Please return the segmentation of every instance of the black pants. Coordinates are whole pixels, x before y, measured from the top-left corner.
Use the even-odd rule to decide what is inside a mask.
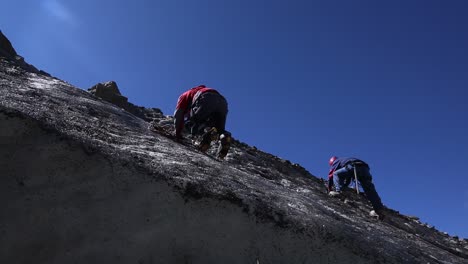
[[[192,123],[191,134],[202,134],[205,127],[216,127],[219,133],[224,133],[227,114],[228,112],[228,105],[226,99],[221,95],[217,93],[211,92],[206,92],[201,94],[197,100],[194,103],[191,110],[191,114],[190,123]]]

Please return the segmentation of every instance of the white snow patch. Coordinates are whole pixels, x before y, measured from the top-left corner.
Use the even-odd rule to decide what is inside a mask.
[[[60,81],[55,79],[37,78],[31,77],[28,79],[30,87],[33,88],[46,90],[50,90],[55,86],[57,86],[60,82]]]
[[[166,162],[166,164],[171,164],[182,165],[186,166],[188,164],[183,162],[173,160],[171,161]],[[165,163],[164,161],[163,163]]]
[[[307,189],[300,187],[301,188],[297,188],[296,191],[302,193],[308,193],[312,192],[308,189]]]
[[[109,136],[118,138],[122,138],[124,136],[117,134],[113,133],[109,131],[108,130],[106,134]]]
[[[156,157],[160,158],[164,158],[165,155],[161,153],[157,152],[150,152],[152,151],[148,152],[148,155],[153,158],[157,158]]]
[[[339,212],[330,207],[329,207],[326,205],[321,203],[322,206],[326,209],[333,212],[334,213],[344,218],[353,222],[355,222],[354,220],[346,215]]]
[[[282,179],[280,183],[284,186],[286,187],[290,187],[291,183],[289,180],[283,179]]]
[[[97,97],[95,98],[79,97],[78,99],[78,103],[79,102],[84,105],[84,104],[97,105],[101,103],[102,102],[97,101]]]
[[[288,206],[297,210],[304,212],[308,212],[307,208],[302,204],[300,203],[295,204],[293,203],[288,203]]]

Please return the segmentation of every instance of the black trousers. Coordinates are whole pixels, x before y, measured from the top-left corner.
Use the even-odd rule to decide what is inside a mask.
[[[202,134],[205,127],[216,127],[219,133],[224,133],[225,129],[226,120],[228,111],[228,105],[226,99],[221,95],[217,93],[211,92],[206,92],[201,94],[192,106],[191,112],[190,123],[192,123],[191,132],[193,134]]]

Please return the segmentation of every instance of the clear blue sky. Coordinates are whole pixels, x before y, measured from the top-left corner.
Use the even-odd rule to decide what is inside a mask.
[[[226,125],[236,138],[263,150],[300,164],[316,176],[326,177],[330,155],[357,157],[369,162],[377,189],[386,205],[405,214],[417,215],[440,230],[468,238],[468,73],[468,2],[460,0],[444,1],[346,1],[205,0],[190,1],[172,0],[153,1],[147,0],[5,0],[0,11],[0,28],[9,38],[18,52],[34,65],[85,90],[98,82],[115,80],[123,94],[137,105],[161,108],[165,114],[172,114],[178,96],[185,90],[198,84],[205,84],[222,92],[229,101],[230,111]]]

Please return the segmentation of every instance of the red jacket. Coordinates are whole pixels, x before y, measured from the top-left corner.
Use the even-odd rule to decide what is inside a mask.
[[[182,110],[184,113],[184,115],[188,113],[190,110],[192,103],[196,100],[195,96],[196,97],[198,98],[199,94],[203,93],[207,91],[217,91],[211,88],[208,88],[204,85],[199,85],[199,86],[192,88],[181,95],[179,96],[178,101],[176,106],[176,110]]]
[[[190,112],[193,102],[195,102],[201,93],[209,91],[218,92],[212,88],[208,88],[204,85],[200,85],[190,89],[179,96],[176,107],[174,115],[175,119],[174,123],[175,123],[176,136],[180,137],[184,126],[184,118],[190,115]]]

